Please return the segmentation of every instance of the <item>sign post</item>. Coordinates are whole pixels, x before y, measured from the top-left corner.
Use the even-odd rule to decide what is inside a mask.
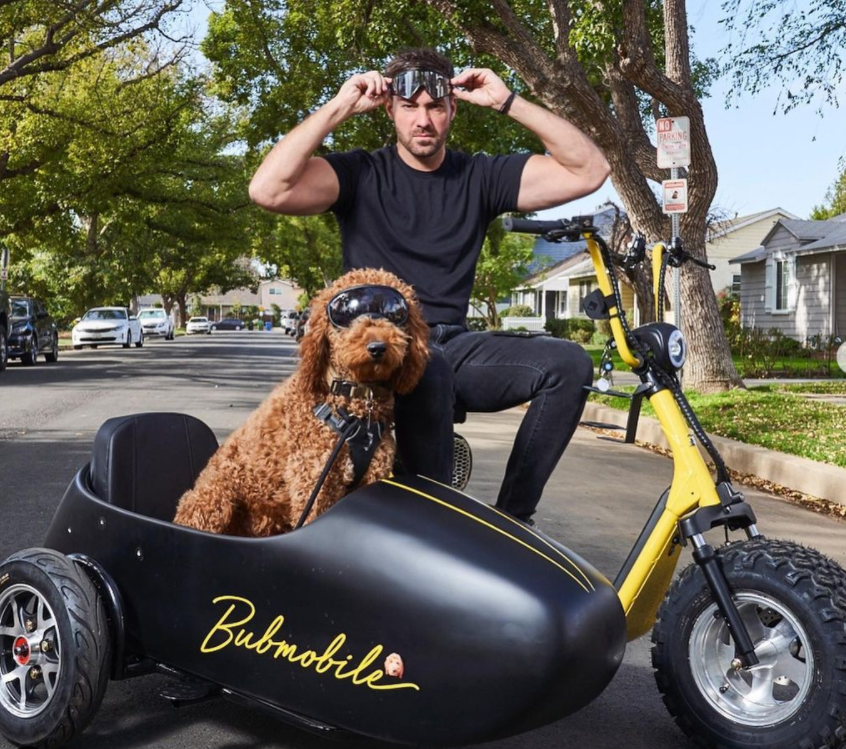
[[[690,122],[688,117],[670,117],[658,119],[656,123],[657,137],[657,164],[659,168],[670,168],[672,178],[662,183],[664,213],[671,215],[671,230],[673,238],[679,236],[679,214],[687,211],[687,179],[679,179],[679,168],[690,166]],[[674,299],[673,303],[676,328],[681,328],[680,291],[680,280],[681,268],[676,268],[674,275]]]

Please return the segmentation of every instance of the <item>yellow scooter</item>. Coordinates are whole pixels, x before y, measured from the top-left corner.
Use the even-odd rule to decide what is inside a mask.
[[[672,484],[661,496],[614,583],[626,615],[627,636],[630,641],[652,630],[652,658],[658,687],[669,710],[685,733],[709,747],[803,749],[840,746],[846,739],[846,574],[841,567],[815,550],[794,543],[766,538],[759,533],[752,508],[731,484],[726,466],[685,398],[677,376],[685,361],[687,343],[676,326],[657,321],[631,329],[624,313],[612,254],[589,216],[552,222],[504,218],[507,230],[541,235],[549,241],[585,240],[600,286],[584,303],[590,317],[609,319],[614,341],[608,343],[642,380],[632,400],[648,397],[672,450],[674,471]],[[656,244],[653,254],[656,300],[660,300],[666,265],[678,267],[690,261],[706,265],[686,252],[677,238],[668,247]],[[712,529],[742,532],[746,537],[715,548],[704,537]],[[644,260],[646,242],[637,237],[622,262],[630,266]],[[673,580],[682,545],[692,545],[694,562]],[[716,468],[713,478],[700,451],[702,446]]]

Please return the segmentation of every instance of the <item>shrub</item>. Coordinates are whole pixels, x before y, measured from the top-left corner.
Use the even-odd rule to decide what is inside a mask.
[[[568,337],[569,320],[565,319],[548,319],[544,324],[544,329],[550,333],[554,337],[563,339]]]
[[[468,317],[466,320],[466,326],[469,331],[482,332],[488,329],[487,322],[484,317]]]
[[[515,305],[506,309],[501,313],[500,317],[533,317],[537,315],[531,306],[525,305]]]

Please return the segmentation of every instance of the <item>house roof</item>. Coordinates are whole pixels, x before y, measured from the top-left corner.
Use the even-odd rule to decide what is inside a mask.
[[[766,255],[766,248],[763,246],[759,246],[752,250],[729,260],[729,264],[740,264],[752,262],[757,262],[764,259]]]
[[[537,276],[543,273],[547,275],[561,263],[583,252],[586,247],[586,242],[582,239],[572,242],[550,243],[542,237],[537,237],[533,246],[533,252],[535,259],[528,267],[527,286]],[[593,213],[594,223],[601,235],[607,238],[611,233],[618,208],[612,204],[606,203],[601,206]],[[549,262],[543,263],[541,258],[548,258]]]
[[[767,244],[779,227],[783,227],[799,242],[796,246],[784,248],[784,251],[794,255],[807,255],[822,252],[829,252],[846,250],[846,213],[827,220],[804,220],[782,219],[777,222],[763,240],[762,245],[740,256],[733,258],[728,262],[739,264],[763,261],[767,254]]]
[[[574,246],[574,251],[562,260],[553,265],[544,268],[523,280],[522,288],[536,288],[558,276],[570,275],[570,270],[585,260],[584,254],[586,250],[586,246],[583,241],[576,243],[567,243]]]
[[[735,216],[734,218],[718,222],[714,225],[712,230],[707,237],[706,241],[711,242],[726,235],[744,228],[757,222],[778,215],[786,216],[789,219],[798,219],[799,217],[781,208],[775,208],[743,216]]]
[[[824,223],[833,223],[837,224],[834,228],[829,231],[825,236],[814,242],[802,246],[795,251],[798,255],[811,254],[820,251],[826,250],[830,251],[846,249],[846,220],[840,221],[832,219]]]

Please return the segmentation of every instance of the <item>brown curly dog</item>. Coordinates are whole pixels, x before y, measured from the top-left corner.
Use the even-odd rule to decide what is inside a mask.
[[[376,450],[358,485],[363,486],[390,475],[396,448],[391,428],[395,393],[410,393],[422,376],[428,357],[428,329],[412,289],[386,270],[360,270],[347,273],[312,301],[309,329],[301,343],[299,367],[289,379],[276,387],[256,411],[220,446],[196,481],[195,487],[182,496],[173,522],[206,531],[241,536],[267,536],[293,530],[340,435],[314,412],[317,406],[328,404],[324,412],[336,419],[345,411],[381,428],[372,441]],[[374,285],[390,287],[400,292],[408,308],[408,319],[399,325],[378,314],[356,316],[356,304],[347,305],[340,327],[329,320],[327,306],[346,289],[345,300],[354,288]],[[313,520],[349,492],[362,469],[359,456],[352,454],[350,444],[345,442],[314,503],[307,520]]]

